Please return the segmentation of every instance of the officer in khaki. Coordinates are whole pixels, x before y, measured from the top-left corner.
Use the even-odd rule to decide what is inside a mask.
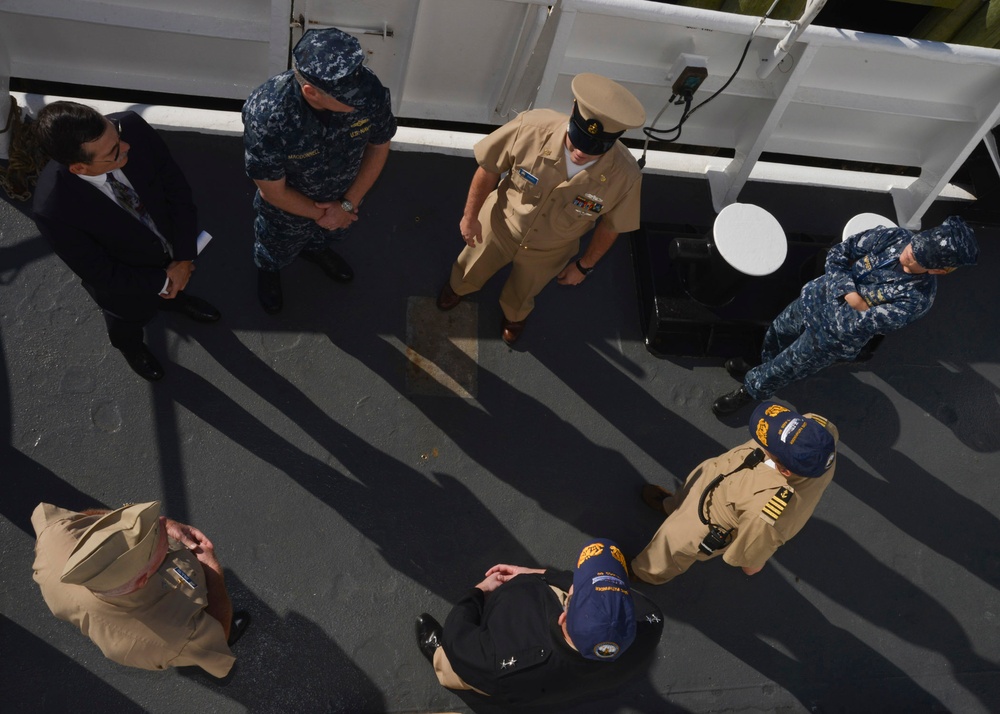
[[[809,519],[834,474],[838,431],[831,422],[815,414],[800,415],[774,402],[761,403],[754,412],[749,425],[752,440],[701,464],[689,475],[682,489],[674,495],[653,484],[643,487],[643,502],[668,516],[645,549],[632,562],[634,575],[647,583],[662,584],[685,572],[693,563],[722,555],[724,561],[752,575],[760,571],[777,548],[797,534]],[[711,554],[700,548],[713,525],[719,530],[721,540]],[[702,496],[720,476],[724,476],[703,501]]]
[[[230,623],[236,623],[212,545],[197,529],[161,517],[159,501],[122,507],[113,511],[74,512],[44,503],[38,504],[31,517],[37,537],[34,577],[50,610],[58,618],[76,625],[109,659],[124,665],[151,670],[196,665],[218,678],[227,676],[235,661],[227,640]],[[245,613],[236,614],[245,619],[230,638],[234,643],[248,619]],[[216,570],[200,561],[214,563]]]
[[[438,307],[445,311],[456,306],[464,296],[479,290],[501,267],[513,262],[511,274],[501,293],[503,339],[509,344],[518,338],[534,305],[534,297],[555,277],[563,285],[579,285],[621,234],[639,228],[641,173],[632,155],[617,139],[628,129],[641,126],[645,119],[644,108],[627,89],[608,79],[591,73],[576,76],[571,84],[575,100],[571,117],[548,109],[526,111],[476,144],[474,151],[479,166],[473,178],[460,228],[467,246],[460,254],[438,299]],[[586,252],[576,261],[581,236],[596,228]]]

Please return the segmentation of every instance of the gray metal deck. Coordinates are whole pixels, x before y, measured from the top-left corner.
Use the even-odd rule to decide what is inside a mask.
[[[205,227],[214,235],[189,289],[220,306],[224,321],[209,327],[164,314],[147,328],[148,341],[167,366],[167,378],[153,386],[139,380],[107,342],[100,314],[68,269],[45,248],[23,206],[0,202],[0,434],[0,540],[2,551],[0,700],[6,712],[494,712],[497,708],[442,690],[414,644],[413,619],[425,609],[440,617],[494,562],[568,566],[589,536],[612,536],[634,555],[659,524],[637,498],[641,483],[674,484],[702,459],[746,440],[745,414],[721,423],[708,410],[713,398],[735,386],[717,360],[656,360],[642,346],[628,242],[623,239],[582,288],[547,287],[516,350],[499,341],[498,278],[477,297],[466,351],[446,346],[437,365],[467,380],[475,399],[422,394],[406,349],[433,297],[461,245],[456,228],[473,165],[470,159],[395,152],[342,252],[358,272],[351,286],[333,284],[313,265],[299,262],[285,271],[286,309],[272,318],[258,308],[250,253],[251,185],[243,174],[240,140],[171,132],[167,137],[193,185]],[[997,228],[982,227],[982,263],[942,280],[937,304],[927,318],[890,337],[868,364],[834,368],[779,395],[797,408],[824,414],[841,428],[842,448],[837,476],[809,525],[753,579],[716,560],[665,586],[643,588],[668,616],[663,640],[647,675],[609,699],[570,709],[577,712],[984,712],[1000,710],[1000,370],[996,311],[1000,254]],[[79,508],[160,498],[169,516],[199,526],[216,543],[236,605],[254,613],[255,623],[238,645],[236,674],[224,686],[195,671],[144,672],[114,665],[69,625],[51,618],[31,578],[31,508],[40,500]],[[834,234],[856,211],[892,212],[888,196],[752,183],[740,199],[770,209],[788,230]],[[650,221],[706,225],[714,216],[706,182],[652,176],[644,185],[644,217]],[[925,226],[957,209],[937,203]]]

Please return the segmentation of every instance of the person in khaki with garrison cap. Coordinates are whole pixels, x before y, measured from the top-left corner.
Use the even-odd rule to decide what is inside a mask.
[[[105,656],[120,664],[150,670],[196,665],[216,677],[226,677],[236,660],[229,647],[243,634],[251,618],[244,611],[234,614],[212,543],[197,529],[160,516],[160,502],[127,505],[113,511],[93,509],[78,513],[41,502],[31,516],[37,537],[34,577],[50,610],[58,618],[74,624],[99,647]]]
[[[579,285],[621,234],[639,228],[641,174],[635,160],[618,138],[628,129],[641,126],[646,119],[642,105],[627,89],[607,78],[592,74],[579,74],[571,82],[575,99],[571,116],[546,109],[526,111],[476,144],[474,150],[479,167],[473,177],[460,227],[465,246],[437,300],[438,308],[448,311],[458,305],[464,296],[479,290],[502,266],[513,263],[511,274],[501,292],[502,338],[509,344],[517,340],[534,305],[535,296],[555,277],[562,285]],[[581,237],[593,228],[594,232],[586,251],[577,258]]]
[[[773,553],[801,530],[812,514],[834,474],[838,431],[831,422],[815,414],[801,415],[775,402],[759,404],[748,425],[752,440],[698,466],[687,478],[681,491],[673,494],[651,483],[643,487],[642,498],[647,505],[668,517],[645,548],[632,562],[633,575],[647,583],[662,584],[685,572],[693,563],[722,555],[724,560],[750,576],[760,571]]]

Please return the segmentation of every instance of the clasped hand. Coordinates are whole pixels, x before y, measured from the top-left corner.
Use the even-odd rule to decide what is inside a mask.
[[[345,228],[358,219],[357,212],[348,212],[344,210],[339,202],[314,202],[316,207],[325,211],[315,222],[321,227],[327,230],[331,231]]]
[[[166,529],[168,536],[179,542],[195,554],[199,561],[204,563],[217,562],[214,552],[214,547],[211,541],[198,529],[192,526],[180,523],[168,518],[166,522]]]

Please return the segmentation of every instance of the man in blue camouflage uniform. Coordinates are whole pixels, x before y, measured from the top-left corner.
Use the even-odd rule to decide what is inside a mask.
[[[947,274],[959,266],[976,264],[979,249],[972,231],[959,217],[951,217],[938,227],[917,233],[901,228],[879,227],[850,237],[832,248],[827,256],[825,274],[805,285],[800,294],[770,325],[763,342],[761,366],[752,368],[740,358],[726,361],[726,371],[744,384],[740,388],[717,399],[712,408],[717,415],[725,416],[754,401],[767,399],[779,389],[797,380],[811,375],[839,360],[853,360],[872,337],[896,330],[920,318],[931,308],[936,292],[938,275]]]
[[[344,283],[354,278],[352,268],[330,247],[333,241],[343,239],[347,228],[358,219],[358,207],[384,167],[396,123],[390,107],[390,95],[371,70],[363,66],[364,53],[357,39],[335,28],[307,31],[293,50],[293,69],[269,79],[251,94],[243,109],[246,172],[259,188],[254,198],[255,222],[254,260],[258,270],[258,296],[265,311],[272,314],[281,310],[283,303],[279,271],[300,255],[317,264],[333,279]]]

